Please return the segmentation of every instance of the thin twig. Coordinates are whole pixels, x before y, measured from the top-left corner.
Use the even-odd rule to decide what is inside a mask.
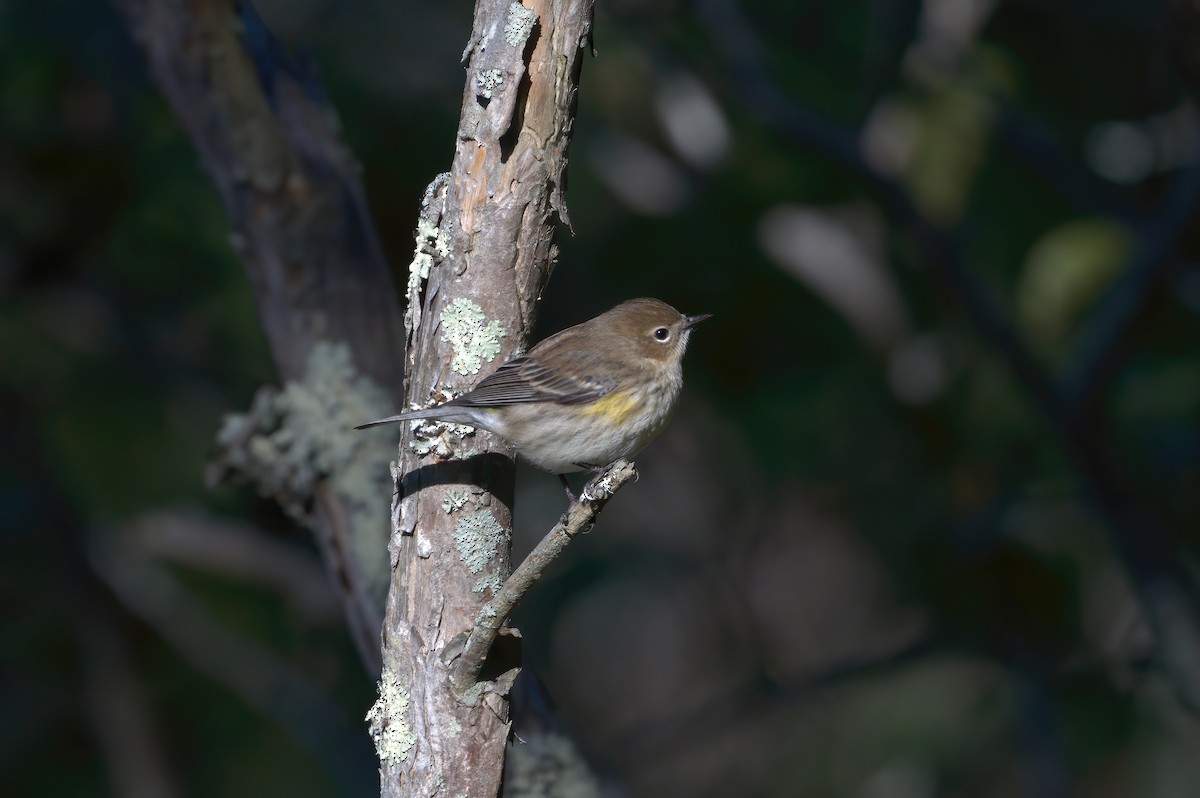
[[[1101,178],[1070,152],[1045,125],[1042,121],[1001,92],[991,90],[985,98],[996,109],[995,128],[996,140],[1013,160],[1025,168],[1031,175],[1055,190],[1084,213],[1102,214],[1132,225],[1140,224],[1146,215],[1131,193],[1123,191]]]
[[[485,659],[501,628],[525,594],[541,577],[544,571],[562,552],[574,537],[589,530],[600,512],[620,488],[637,476],[635,465],[625,460],[618,460],[593,478],[585,487],[578,498],[569,505],[558,522],[512,573],[496,595],[477,614],[463,652],[452,673],[453,686],[460,695],[475,684]]]
[[[1062,379],[1062,390],[1072,417],[1085,422],[1093,416],[1122,359],[1122,343],[1128,340],[1130,330],[1145,312],[1151,294],[1178,260],[1176,252],[1182,233],[1195,218],[1200,197],[1200,157],[1175,176],[1157,213],[1150,216],[1140,227],[1131,258],[1121,275],[1114,281],[1087,321],[1078,345]]]
[[[160,562],[183,566],[240,583],[264,587],[285,600],[294,611],[307,622],[325,623],[338,620],[341,614],[338,598],[319,559],[310,550],[267,534],[264,530],[236,518],[220,516],[192,508],[176,510],[152,510],[137,517],[127,524],[128,533],[123,541],[135,552]]]
[[[91,571],[125,609],[148,626],[190,666],[224,688],[263,715],[276,721],[296,742],[310,753],[344,795],[366,795],[371,761],[357,731],[327,694],[303,677],[293,665],[268,648],[225,623],[171,573],[170,569],[123,546],[120,535],[94,534],[89,541],[86,553]]]
[[[848,685],[893,674],[908,666],[918,666],[932,658],[959,653],[952,641],[935,634],[920,636],[886,652],[832,663],[826,669],[794,682],[781,682],[771,678],[748,680],[707,697],[701,703],[662,721],[639,719],[630,726],[617,728],[613,736],[628,742],[621,757],[623,765],[637,766],[648,761],[663,761],[683,756],[695,747],[697,737],[704,734],[704,729],[721,728],[725,734],[732,729],[744,729],[771,717],[799,717],[802,711],[821,696]]]

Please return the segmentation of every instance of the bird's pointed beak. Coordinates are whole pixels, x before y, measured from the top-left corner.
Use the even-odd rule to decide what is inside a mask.
[[[685,330],[689,330],[702,322],[711,318],[713,314],[698,314],[685,317],[685,321],[683,326]]]

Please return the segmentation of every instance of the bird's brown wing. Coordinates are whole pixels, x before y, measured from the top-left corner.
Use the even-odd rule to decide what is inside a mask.
[[[581,404],[600,398],[618,386],[612,368],[606,368],[602,358],[597,353],[581,347],[551,348],[545,347],[552,339],[547,339],[525,355],[508,362],[486,378],[473,390],[452,401],[458,406],[479,407],[537,402],[552,402],[560,404]]]

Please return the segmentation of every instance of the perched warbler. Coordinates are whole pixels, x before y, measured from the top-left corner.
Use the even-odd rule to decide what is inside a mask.
[[[511,443],[523,457],[536,466],[555,474],[600,468],[620,458],[632,458],[664,429],[682,388],[682,361],[693,326],[711,317],[707,314],[686,316],[659,299],[641,298],[623,302],[605,313],[547,338],[482,380],[474,390],[438,406],[405,412],[364,424],[360,428],[415,419],[434,419],[474,426],[493,432]]]

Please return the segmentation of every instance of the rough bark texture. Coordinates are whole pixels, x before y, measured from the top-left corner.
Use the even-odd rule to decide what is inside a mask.
[[[370,544],[370,529],[384,529],[387,488],[373,490],[363,471],[383,460],[363,448],[386,438],[349,431],[352,425],[394,409],[385,398],[399,396],[407,359],[406,403],[421,405],[465,391],[525,344],[553,259],[556,216],[566,221],[562,190],[581,57],[589,41],[591,0],[479,0],[467,50],[467,83],[452,170],[434,181],[422,204],[417,250],[408,287],[409,309],[402,325],[391,280],[368,216],[354,161],[338,139],[334,117],[311,73],[282,55],[249,4],[235,0],[113,0],[149,61],[149,68],[199,152],[232,219],[232,244],[246,266],[284,389],[260,392],[250,413],[227,421],[217,470],[245,474],[313,529],[342,594],[353,636],[371,671],[379,671],[380,594],[372,588],[372,564],[384,561]],[[494,438],[442,425],[407,430],[395,474],[403,474],[392,512],[391,585],[383,628],[381,696],[368,718],[380,754],[383,795],[497,796],[509,727],[507,693],[518,659],[496,652],[465,699],[453,691],[449,673],[475,618],[508,575],[513,475],[511,457]]]
[[[339,140],[335,118],[312,75],[282,55],[251,6],[231,0],[113,0],[146,55],[149,69],[195,146],[230,216],[231,242],[246,266],[262,323],[281,381],[289,385],[283,394],[264,393],[255,401],[255,417],[235,419],[223,432],[224,466],[249,476],[313,530],[342,597],[352,635],[370,671],[378,672],[383,575],[379,548],[386,536],[387,503],[362,475],[368,461],[348,428],[400,392],[403,383],[402,326],[393,283],[370,222],[355,162]]]
[[[423,204],[410,290],[407,404],[421,406],[467,390],[526,344],[537,299],[551,271],[556,215],[565,219],[562,188],[581,58],[588,44],[592,2],[527,0],[526,6],[504,0],[479,0],[467,52],[467,82],[452,171],[433,182]],[[381,758],[382,795],[492,798],[498,794],[509,727],[507,692],[518,660],[495,651],[481,679],[460,701],[451,687],[450,672],[475,617],[508,576],[513,474],[511,458],[499,441],[481,432],[462,436],[463,429],[428,423],[405,429],[398,474],[403,474],[393,509],[392,561],[395,567],[384,620],[382,693],[369,718]]]

